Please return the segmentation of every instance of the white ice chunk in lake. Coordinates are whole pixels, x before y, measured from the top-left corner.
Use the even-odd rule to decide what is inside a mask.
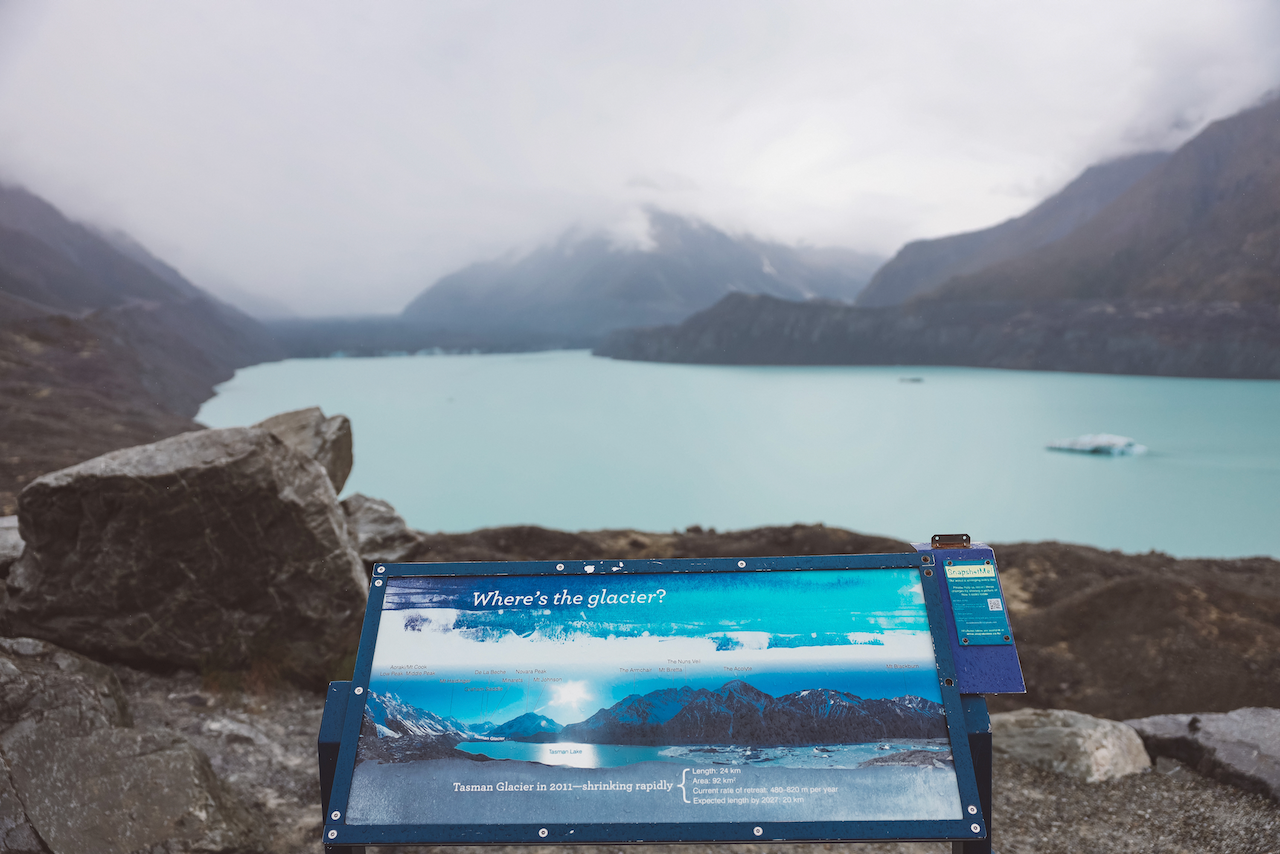
[[[1102,455],[1120,456],[1145,454],[1148,450],[1147,446],[1137,443],[1133,438],[1111,434],[1087,434],[1071,439],[1065,439],[1052,442],[1045,447],[1053,450]]]

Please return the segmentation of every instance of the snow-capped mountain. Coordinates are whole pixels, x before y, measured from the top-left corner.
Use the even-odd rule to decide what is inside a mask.
[[[403,702],[396,694],[371,692],[366,703],[365,718],[375,726],[381,738],[397,738],[406,735],[416,739],[443,740],[455,743],[473,739],[480,735],[452,717],[445,718]]]
[[[942,738],[947,736],[942,705],[921,698],[865,699],[849,693],[827,689],[804,690],[776,698],[741,680],[732,680],[713,692],[706,689],[666,689],[644,695],[633,695],[579,723],[565,726],[560,735],[560,741],[652,745],[729,744],[784,745],[832,743],[855,743],[894,738]]]
[[[915,695],[888,699],[866,699],[834,689],[806,689],[775,698],[742,680],[733,680],[714,690],[683,687],[629,696],[583,721],[563,727],[550,718],[530,711],[497,726],[489,722],[471,725],[415,707],[393,694],[369,692],[360,748],[362,758],[397,761],[457,756],[476,757],[454,749],[462,741],[570,742],[641,745],[726,745],[773,746],[865,743],[878,740],[945,738],[947,734],[943,706]]]
[[[489,739],[501,739],[525,742],[547,742],[556,741],[562,728],[560,724],[548,717],[530,712],[521,715],[500,725],[494,726],[486,732]]]

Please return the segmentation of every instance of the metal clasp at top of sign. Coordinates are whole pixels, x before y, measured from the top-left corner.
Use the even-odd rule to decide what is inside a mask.
[[[971,542],[970,534],[936,534],[931,537],[931,547],[934,549],[965,549],[970,548]]]

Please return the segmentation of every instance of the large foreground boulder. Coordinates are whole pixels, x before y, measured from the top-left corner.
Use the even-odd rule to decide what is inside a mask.
[[[1114,779],[1148,769],[1151,762],[1137,733],[1128,725],[1067,710],[1023,709],[991,715],[993,751],[996,755],[1014,759],[1037,768],[1062,774],[1090,783]]]
[[[42,638],[100,659],[148,667],[186,667],[228,670],[251,668],[316,686],[337,674],[339,662],[354,652],[368,588],[360,562],[349,540],[345,520],[325,470],[265,429],[231,428],[183,434],[154,444],[117,451],[34,480],[20,493],[19,520],[25,551],[9,572],[7,616],[11,633]]]
[[[1140,735],[1149,754],[1155,757],[1168,757],[1183,762],[1201,774],[1252,792],[1263,794],[1280,804],[1280,708],[1243,708],[1228,713],[1192,715],[1184,714],[1155,716],[1127,721]]]
[[[0,851],[36,854],[90,854],[97,852],[124,854],[140,850],[223,852],[251,850],[262,831],[259,825],[214,774],[207,756],[180,737],[134,731],[120,684],[110,668],[43,641],[27,638],[0,638]]]
[[[349,419],[342,414],[326,418],[319,406],[278,414],[253,425],[268,430],[294,449],[315,460],[326,470],[336,493],[340,493],[353,467],[353,438]]]

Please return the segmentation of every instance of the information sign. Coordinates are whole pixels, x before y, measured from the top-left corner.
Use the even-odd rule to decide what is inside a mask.
[[[983,560],[946,560],[944,566],[957,635],[961,644],[967,646],[1004,644],[1012,645],[1012,635],[993,560]]]
[[[834,558],[739,560],[533,564],[385,565],[376,571],[340,749],[326,835],[329,844],[502,842],[717,841],[908,838],[961,839],[985,836],[934,572],[910,554]]]

